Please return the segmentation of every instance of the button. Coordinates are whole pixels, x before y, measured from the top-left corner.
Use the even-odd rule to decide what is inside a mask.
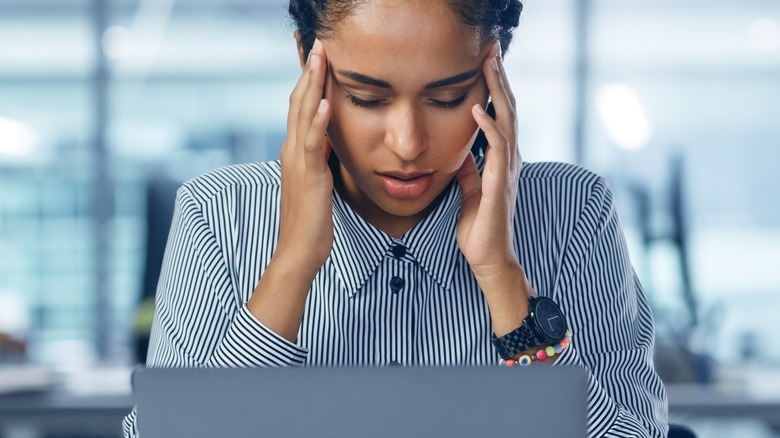
[[[391,362],[390,360],[389,366],[400,366],[400,363],[398,361],[392,360]]]
[[[405,283],[403,279],[399,277],[395,276],[391,278],[390,282],[390,286],[392,290],[396,293],[400,291],[404,287]]]
[[[395,257],[399,259],[403,257],[406,253],[407,251],[406,247],[405,247],[401,245],[397,245],[392,247],[392,252],[394,256]]]

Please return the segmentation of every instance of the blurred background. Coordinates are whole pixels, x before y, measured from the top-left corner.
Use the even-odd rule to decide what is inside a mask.
[[[178,184],[209,169],[232,163],[276,159],[285,134],[287,100],[300,72],[284,0],[0,0],[0,437],[98,437],[119,435],[119,422],[131,405],[129,378],[132,365],[143,361],[153,307],[153,297]],[[526,161],[564,161],[582,164],[606,176],[614,189],[633,260],[655,312],[657,327],[656,364],[669,389],[672,420],[691,426],[702,437],[780,437],[780,317],[780,171],[780,3],[772,0],[526,0],[522,20],[505,63],[518,101],[521,152]]]

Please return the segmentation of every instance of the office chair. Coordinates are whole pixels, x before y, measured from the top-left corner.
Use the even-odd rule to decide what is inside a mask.
[[[696,436],[692,430],[685,426],[677,424],[669,424],[669,429],[667,437],[670,438],[696,438]]]

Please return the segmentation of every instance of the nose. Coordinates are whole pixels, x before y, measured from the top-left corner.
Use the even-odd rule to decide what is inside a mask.
[[[424,152],[427,147],[427,141],[422,116],[414,104],[399,104],[388,113],[387,127],[384,140],[386,147],[391,150],[400,158],[405,161],[412,161],[418,157]]]

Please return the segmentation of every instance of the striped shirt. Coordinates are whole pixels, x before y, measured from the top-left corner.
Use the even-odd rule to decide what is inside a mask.
[[[176,207],[159,283],[147,367],[235,367],[433,365],[495,366],[500,359],[490,341],[492,329],[487,303],[456,241],[456,227],[462,197],[455,181],[448,186],[439,204],[425,219],[400,238],[394,238],[365,222],[334,190],[333,199],[334,243],[329,257],[316,276],[308,295],[297,343],[292,343],[269,330],[248,311],[247,303],[274,252],[278,237],[281,195],[279,162],[233,165],[212,171],[185,183],[177,193]],[[524,163],[516,202],[515,245],[518,257],[536,291],[560,304],[574,334],[571,345],[554,365],[578,365],[588,370],[588,437],[665,437],[667,432],[667,402],[663,385],[652,364],[654,329],[651,312],[629,258],[611,191],[604,179],[582,168],[562,163]],[[125,436],[137,436],[135,409],[124,419]]]

